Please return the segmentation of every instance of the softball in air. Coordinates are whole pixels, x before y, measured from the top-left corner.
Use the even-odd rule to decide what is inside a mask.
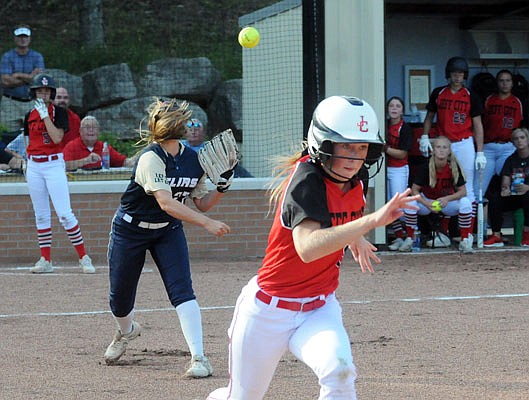
[[[431,206],[432,210],[437,211],[435,212],[440,212],[442,209],[441,205],[439,201],[436,200],[432,202]]]
[[[258,30],[253,27],[245,27],[240,31],[238,36],[238,40],[241,46],[245,48],[251,48],[256,47],[260,40],[260,35]]]

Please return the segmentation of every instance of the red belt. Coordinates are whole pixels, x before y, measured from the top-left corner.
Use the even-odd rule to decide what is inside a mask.
[[[299,312],[297,311],[306,312],[311,311],[319,308],[325,305],[327,301],[320,299],[316,299],[309,302],[304,303],[298,302],[293,302],[282,300],[278,300],[276,307],[289,310]],[[256,298],[265,303],[266,304],[270,304],[273,297],[260,290],[256,294]]]
[[[39,162],[37,163],[44,162],[45,162],[57,160],[59,159],[59,155],[58,154],[54,154],[52,155],[30,155],[29,158],[31,160],[34,162]]]

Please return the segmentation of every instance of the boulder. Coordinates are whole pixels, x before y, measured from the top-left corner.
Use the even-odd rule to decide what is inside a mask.
[[[216,132],[231,128],[237,141],[242,141],[242,79],[227,80],[218,87],[207,110],[210,120],[210,129]]]
[[[148,129],[147,113],[146,109],[155,99],[151,96],[148,97],[142,97],[124,101],[118,104],[90,111],[89,114],[97,118],[101,126],[101,131],[114,133],[119,137],[123,139],[139,139],[140,122],[142,131]],[[189,103],[189,109],[193,111],[193,117],[198,118],[207,125],[208,121],[207,115],[203,109],[194,103]]]
[[[196,103],[203,105],[208,104],[216,88],[221,82],[220,74],[218,70],[214,68],[209,59],[204,57],[190,59],[176,58],[168,58],[154,61],[146,67],[146,72],[140,79],[140,90],[141,96],[163,96],[187,99]]]
[[[82,75],[83,87],[83,103],[86,110],[92,110],[114,104],[137,97],[137,89],[130,69],[128,64],[120,63],[101,67],[93,70]]]

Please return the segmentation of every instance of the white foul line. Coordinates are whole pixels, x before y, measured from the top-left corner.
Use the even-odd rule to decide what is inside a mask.
[[[495,299],[516,298],[529,297],[529,293],[516,293],[512,294],[498,294],[482,295],[460,296],[445,296],[423,297],[411,298],[391,299],[369,300],[363,300],[341,301],[340,304],[358,304],[362,305],[369,304],[389,302],[415,302],[438,301],[478,300],[485,299]],[[43,316],[45,317],[54,316],[79,316],[88,315],[111,314],[110,310],[101,310],[97,311],[62,312],[46,312],[28,313],[6,314],[0,314],[0,319]],[[174,308],[168,308],[144,309],[135,309],[135,313],[148,313],[157,312],[174,311]],[[227,309],[233,309],[235,306],[210,306],[208,307],[199,307],[203,311],[207,311]]]

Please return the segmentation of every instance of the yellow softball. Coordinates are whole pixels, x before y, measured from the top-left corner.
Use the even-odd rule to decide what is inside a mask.
[[[241,46],[245,48],[251,48],[256,47],[260,40],[260,36],[259,32],[256,28],[248,26],[244,28],[240,31],[238,36],[238,40]]]
[[[441,205],[439,201],[435,200],[434,202],[433,200],[431,207],[432,205],[432,210],[437,211],[435,212],[440,212],[442,209]]]

